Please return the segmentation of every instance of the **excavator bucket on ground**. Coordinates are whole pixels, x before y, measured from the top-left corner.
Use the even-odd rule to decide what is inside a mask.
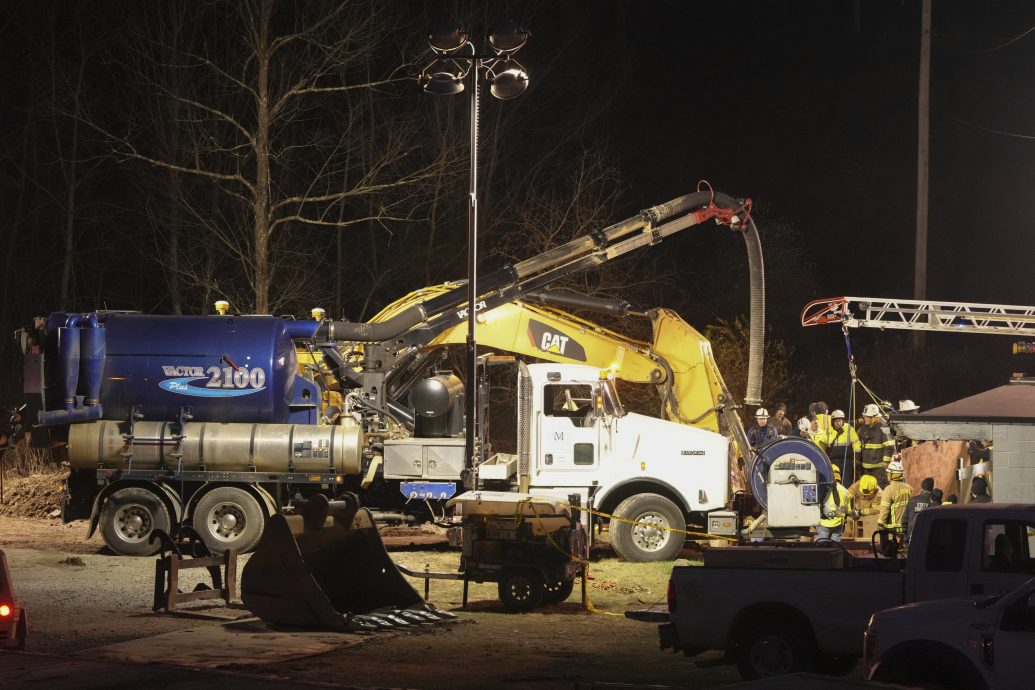
[[[330,501],[319,495],[302,504],[301,514],[288,516],[279,514],[272,516],[258,545],[243,569],[241,583],[242,600],[248,609],[267,622],[279,625],[347,631],[374,631],[456,620],[455,615],[428,604],[404,578],[388,555],[372,517],[354,494],[346,494],[343,500]]]

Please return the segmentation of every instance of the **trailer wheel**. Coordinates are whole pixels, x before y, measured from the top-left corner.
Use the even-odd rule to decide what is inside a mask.
[[[252,550],[256,545],[263,534],[265,523],[264,513],[255,498],[245,490],[234,487],[217,487],[203,495],[197,502],[193,510],[192,517],[193,526],[213,554],[220,555],[230,548],[240,554]]]
[[[535,609],[544,601],[544,584],[541,575],[534,570],[524,569],[506,569],[501,574],[498,586],[499,598],[509,612],[525,612]]]
[[[546,583],[544,586],[544,595],[543,600],[545,604],[556,604],[567,600],[573,591],[574,587],[574,579],[562,580],[552,583]]]
[[[750,680],[812,670],[815,663],[815,650],[809,635],[798,625],[792,622],[773,619],[765,619],[756,622],[746,629],[738,645],[739,649],[736,660],[741,677],[745,680]]]
[[[621,502],[613,513],[617,519],[610,520],[609,532],[612,546],[619,557],[630,562],[645,562],[671,560],[677,556],[686,540],[682,532],[686,526],[683,513],[671,500],[658,494],[646,493],[632,496]]]
[[[156,495],[147,489],[139,487],[128,487],[115,492],[106,500],[100,519],[102,537],[106,545],[118,555],[133,556],[149,556],[159,552],[160,542],[149,543],[149,537],[154,530],[159,529],[168,533],[171,527],[170,515],[164,502]]]

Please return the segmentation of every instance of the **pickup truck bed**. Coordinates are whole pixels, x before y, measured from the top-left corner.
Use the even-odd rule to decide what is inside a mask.
[[[819,669],[848,671],[862,652],[862,634],[872,613],[905,603],[969,595],[988,595],[1014,588],[1035,572],[1035,505],[1005,504],[938,506],[918,514],[907,559],[852,557],[840,546],[807,543],[748,545],[713,550],[706,554],[704,566],[675,566],[669,585],[669,623],[659,627],[661,646],[693,655],[709,650],[724,650],[726,660],[736,662],[745,678]],[[1000,542],[1010,541],[1012,563],[1001,566]]]

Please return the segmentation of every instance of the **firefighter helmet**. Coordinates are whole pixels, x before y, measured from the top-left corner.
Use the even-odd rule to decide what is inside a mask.
[[[832,412],[830,416],[831,416],[831,420],[840,419],[845,419],[845,414],[843,410],[837,409]]]
[[[758,408],[755,414],[755,418],[768,418],[770,413],[764,408]]]
[[[872,403],[865,406],[862,413],[863,417],[877,417],[881,414],[877,405]]]

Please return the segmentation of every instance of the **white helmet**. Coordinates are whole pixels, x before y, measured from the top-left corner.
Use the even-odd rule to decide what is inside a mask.
[[[808,432],[811,428],[811,422],[808,417],[803,417],[798,420],[798,427],[801,432]]]
[[[918,410],[919,406],[912,401],[907,399],[899,401],[898,412],[910,412]]]
[[[877,405],[872,403],[867,405],[863,408],[862,415],[865,417],[876,417],[880,416],[880,411]]]
[[[830,416],[831,420],[838,419],[845,419],[845,414],[843,410],[837,409],[832,412]]]
[[[764,418],[762,417],[768,418],[770,413],[764,408],[758,408],[755,414],[755,418]]]
[[[899,461],[895,460],[888,464],[887,469],[887,473],[894,473],[903,474],[904,470],[902,463]]]

